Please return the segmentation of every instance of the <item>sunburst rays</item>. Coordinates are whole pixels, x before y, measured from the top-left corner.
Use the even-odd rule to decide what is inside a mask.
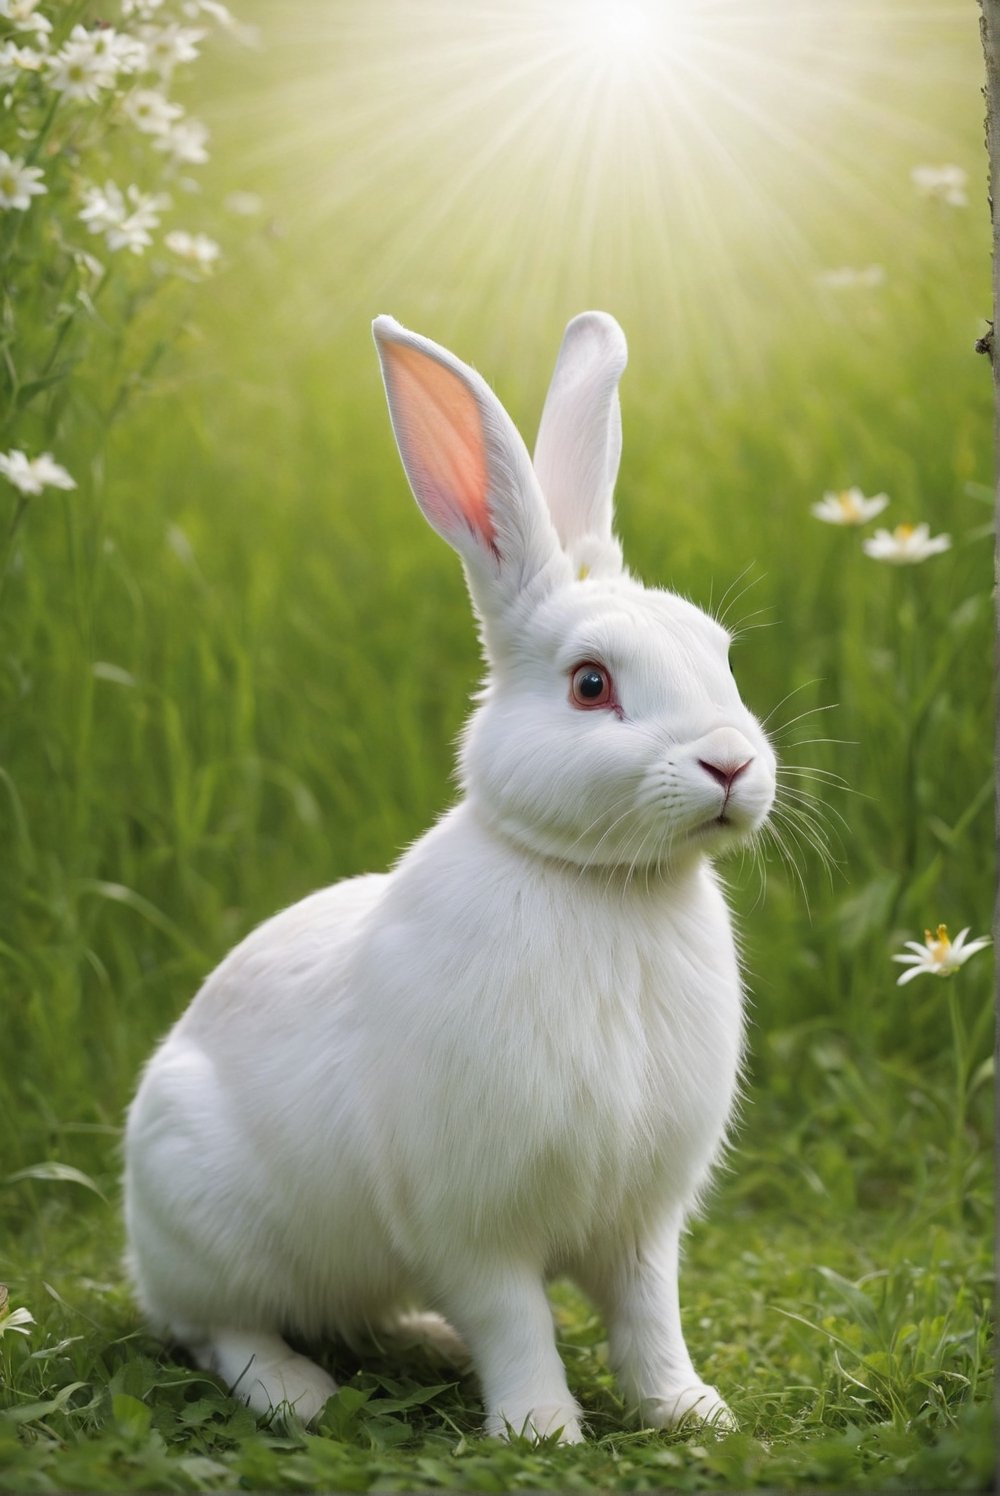
[[[503,301],[506,341],[520,320],[533,326],[563,319],[567,309],[596,302],[670,324],[678,337],[702,324],[708,305],[728,319],[738,357],[738,317],[748,289],[799,281],[805,298],[820,265],[849,255],[850,224],[862,218],[901,230],[911,207],[910,166],[943,151],[950,121],[924,108],[925,80],[960,76],[976,44],[960,3],[916,7],[891,0],[818,4],[816,0],[428,0],[416,6],[400,0],[285,0],[280,9],[259,7],[265,50],[221,127],[235,132],[249,185],[270,177],[277,211],[316,266],[315,287],[364,281],[365,295],[485,307]]]

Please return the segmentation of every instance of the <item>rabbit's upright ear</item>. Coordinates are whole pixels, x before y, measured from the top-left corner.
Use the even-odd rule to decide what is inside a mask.
[[[613,496],[622,443],[618,382],[627,362],[627,345],[617,320],[605,313],[593,311],[580,314],[567,325],[543,410],[534,455],[534,467],[561,543],[578,575],[612,575],[622,570],[621,549],[612,532]]]
[[[434,529],[459,552],[465,564],[473,600],[492,638],[497,625],[570,574],[526,449],[512,421],[484,380],[441,346],[407,330],[390,317],[380,315],[373,324],[394,432],[405,470],[419,506]]]

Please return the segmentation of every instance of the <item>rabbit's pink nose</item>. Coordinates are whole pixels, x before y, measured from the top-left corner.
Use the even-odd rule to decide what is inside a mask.
[[[748,769],[753,760],[752,756],[741,763],[734,763],[730,762],[716,763],[702,759],[698,760],[699,765],[721,786],[729,793],[735,780]]]

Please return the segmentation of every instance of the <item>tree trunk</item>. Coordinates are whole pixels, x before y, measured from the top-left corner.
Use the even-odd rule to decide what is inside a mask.
[[[998,303],[1000,299],[1000,118],[1000,0],[980,0],[980,27],[985,60],[986,143],[989,159],[989,199],[992,228],[992,324],[986,342],[992,365],[994,392],[994,467],[996,487],[996,514],[1000,522],[1000,359],[998,355],[996,325]],[[1000,524],[999,522],[994,561],[996,625],[994,648],[995,757],[997,779],[995,833],[997,840],[996,868],[1000,868]],[[1000,893],[998,893],[994,914],[994,949],[1000,949]],[[1000,1088],[996,1100],[998,1125],[1000,1123]],[[997,1038],[1000,1045],[1000,1025],[997,1025]]]

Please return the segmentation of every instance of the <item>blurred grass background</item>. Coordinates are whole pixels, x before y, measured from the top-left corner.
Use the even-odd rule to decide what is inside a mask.
[[[966,4],[755,7],[759,30],[729,35],[737,57],[771,58],[741,96],[731,58],[714,95],[663,76],[617,99],[564,60],[512,84],[536,7],[245,0],[239,17],[260,27],[258,48],[213,50],[188,100],[213,129],[213,153],[192,206],[225,248],[213,282],[137,301],[127,334],[109,325],[91,348],[74,403],[40,402],[38,436],[54,431],[81,489],[34,501],[0,596],[0,932],[4,1046],[0,1098],[5,1173],[53,1160],[82,1170],[114,1197],[119,1124],[141,1062],[217,959],[257,921],[321,884],[390,862],[452,799],[451,748],[480,669],[458,561],[421,521],[398,466],[368,328],[386,310],[481,368],[531,442],[564,321],[589,304],[615,312],[629,337],[618,526],[633,570],[708,605],[733,588],[748,629],[734,660],[748,704],[770,720],[784,761],[822,774],[796,783],[815,795],[838,861],[832,872],[805,842],[792,869],[772,859],[765,880],[738,859],[726,870],[742,925],[753,1005],[747,1103],[738,1147],[700,1239],[704,1274],[728,1274],[734,1310],[742,1281],[725,1242],[742,1231],[765,1266],[768,1239],[794,1234],[796,1272],[823,1263],[851,1276],[941,1258],[941,1300],[965,1304],[957,1341],[980,1346],[990,1204],[990,960],[981,956],[946,987],[928,978],[900,990],[890,955],[930,924],[988,929],[993,901],[991,694],[992,437],[990,368],[972,350],[989,314],[989,232],[977,24]],[[71,1185],[23,1179],[0,1188],[2,1274],[86,1303],[82,1280],[117,1276],[115,1215]],[[887,522],[927,520],[954,548],[917,567],[892,569],[862,555],[858,533],[819,524],[808,505],[850,484],[892,496]],[[914,165],[949,161],[969,172],[968,207],[920,197],[909,177]],[[879,284],[830,287],[826,271],[879,264]],[[737,1330],[719,1340],[722,1371],[741,1376]],[[261,199],[250,214],[222,206],[234,190]],[[129,339],[156,355],[137,366]]]

